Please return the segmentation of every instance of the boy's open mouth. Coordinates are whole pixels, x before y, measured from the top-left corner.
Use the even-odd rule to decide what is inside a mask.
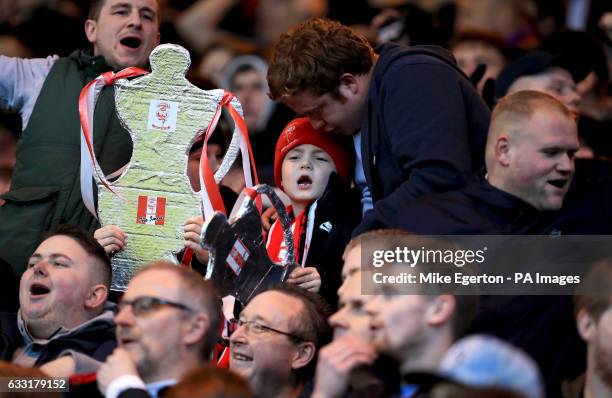
[[[304,176],[299,177],[297,183],[299,188],[306,188],[310,187],[312,183],[312,179],[308,176],[304,175]]]

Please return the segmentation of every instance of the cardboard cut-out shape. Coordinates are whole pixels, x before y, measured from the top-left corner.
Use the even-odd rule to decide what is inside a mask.
[[[284,281],[296,266],[293,241],[290,225],[290,220],[283,204],[271,187],[264,185],[259,185],[253,188],[245,188],[246,197],[237,214],[236,219],[229,222],[224,214],[217,213],[203,225],[201,236],[201,245],[210,251],[210,255],[206,278],[212,281],[215,286],[219,289],[222,296],[233,295],[243,308],[251,298],[278,282]],[[268,256],[262,234],[262,226],[259,212],[254,203],[254,199],[257,193],[263,193],[267,195],[276,209],[283,229],[285,243],[287,247],[287,255],[280,264],[273,263]]]
[[[175,254],[183,248],[183,225],[186,219],[202,214],[199,193],[193,191],[186,173],[188,152],[196,138],[201,136],[211,122],[224,94],[223,90],[204,91],[191,84],[184,76],[190,64],[189,53],[181,46],[166,44],[157,47],[150,55],[152,73],[132,80],[121,79],[116,82],[116,106],[119,118],[132,137],[133,143],[133,154],[130,162],[122,174],[112,185],[114,193],[104,189],[98,189],[98,212],[101,225],[117,225],[126,232],[129,237],[125,250],[116,253],[112,258],[113,273],[112,290],[125,290],[129,281],[139,266],[156,259],[173,259]],[[221,167],[214,177],[217,182],[221,180],[235,159],[240,149],[235,133]],[[242,115],[241,106],[235,98],[230,103]]]

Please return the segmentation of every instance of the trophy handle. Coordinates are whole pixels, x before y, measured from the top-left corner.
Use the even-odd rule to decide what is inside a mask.
[[[282,279],[284,281],[291,264],[295,263],[295,251],[293,235],[291,228],[291,220],[282,201],[275,192],[273,188],[265,184],[255,185],[253,188],[245,188],[243,191],[248,200],[244,200],[237,214],[238,217],[244,213],[252,203],[258,195],[265,194],[270,200],[277,212],[283,231],[283,237],[286,249],[286,254],[285,258],[281,259],[281,264],[284,268]]]

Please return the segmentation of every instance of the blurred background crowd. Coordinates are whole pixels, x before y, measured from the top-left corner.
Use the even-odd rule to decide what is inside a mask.
[[[478,85],[479,90],[485,99],[493,95],[492,81],[509,61],[530,51],[542,48],[554,53],[564,52],[578,64],[587,65],[591,72],[575,89],[578,96],[583,150],[581,156],[611,156],[612,147],[607,136],[611,134],[612,104],[610,97],[609,73],[612,68],[612,1],[603,0],[261,0],[159,0],[161,8],[161,43],[178,43],[191,51],[192,61],[188,78],[202,89],[223,88],[234,92],[243,105],[259,171],[263,181],[272,182],[274,145],[279,132],[294,115],[289,109],[270,100],[267,96],[266,69],[271,50],[279,35],[293,25],[314,16],[321,16],[337,20],[362,32],[375,45],[391,40],[411,45],[436,44],[452,50],[460,66]],[[51,54],[65,56],[75,49],[87,46],[83,26],[89,4],[89,0],[0,0],[0,54],[18,57],[45,57]],[[8,190],[11,172],[15,161],[15,145],[21,130],[19,116],[0,114],[0,194]]]

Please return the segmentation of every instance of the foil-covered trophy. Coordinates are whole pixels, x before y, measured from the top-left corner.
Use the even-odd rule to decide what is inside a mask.
[[[186,219],[202,214],[208,219],[223,206],[217,186],[241,152],[247,188],[257,182],[254,165],[240,103],[230,94],[221,90],[204,91],[191,84],[184,76],[191,62],[187,50],[177,45],[165,44],[157,47],[150,55],[151,74],[132,67],[117,73],[109,72],[100,76],[84,88],[79,101],[82,128],[81,151],[81,190],[85,205],[99,220],[102,225],[116,225],[125,231],[130,238],[125,250],[115,253],[111,260],[113,271],[112,290],[124,290],[138,267],[150,261],[164,258],[171,259],[183,248],[183,225]],[[121,122],[131,135],[133,142],[133,154],[131,160],[120,173],[119,177],[111,182],[101,171],[91,145],[95,133],[92,128],[93,113],[98,94],[103,87],[114,83],[117,113]],[[206,143],[218,123],[222,108],[226,109],[234,121],[236,127],[226,154],[218,171],[213,175],[206,159]],[[200,172],[201,192],[194,192],[186,175],[188,154],[193,142],[204,139]],[[97,213],[93,198],[92,177],[98,182],[97,199]],[[145,75],[128,80],[127,77]]]
[[[223,295],[232,295],[243,307],[253,295],[286,278],[294,265],[293,241],[285,208],[269,186],[258,186],[254,163],[240,104],[231,94],[221,90],[202,91],[184,78],[190,63],[189,53],[178,45],[166,44],[157,47],[150,55],[151,73],[135,68],[128,68],[117,73],[107,72],[84,87],[79,103],[82,128],[81,141],[81,191],[85,205],[102,225],[117,225],[129,235],[129,242],[125,249],[112,256],[113,275],[112,290],[124,290],[138,267],[150,261],[164,258],[175,259],[175,254],[182,249],[184,220],[202,213],[207,221],[202,229],[201,244],[211,252],[206,277],[218,287]],[[103,86],[115,84],[115,98],[118,117],[133,139],[133,157],[113,181],[102,173],[93,150],[93,114],[97,98]],[[262,235],[259,208],[255,203],[258,193],[267,194],[276,208],[285,233],[287,255],[281,264],[275,264],[268,257]],[[235,219],[227,221],[217,185],[227,173],[240,152],[242,159],[247,199],[243,201]],[[235,130],[222,164],[214,175],[206,159],[206,144],[220,117],[222,108],[226,109],[234,122]],[[193,143],[202,139],[204,143],[200,163],[200,192],[194,192],[186,174],[188,153]],[[98,182],[96,211],[92,178]]]

